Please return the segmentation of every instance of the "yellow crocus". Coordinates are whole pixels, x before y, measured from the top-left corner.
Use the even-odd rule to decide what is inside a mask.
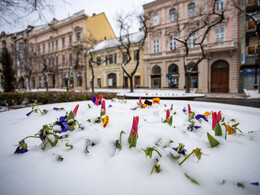
[[[147,104],[141,104],[143,105],[140,107],[145,108],[147,107]]]
[[[235,129],[234,131],[231,126],[227,124],[226,125],[226,131],[227,131],[229,135],[235,133]]]
[[[153,100],[153,104],[158,103],[156,104],[160,104],[160,98],[153,98],[152,102]]]
[[[109,121],[109,116],[107,114],[103,119],[103,127],[106,127]]]
[[[209,112],[205,112],[204,115],[207,119],[210,114]]]

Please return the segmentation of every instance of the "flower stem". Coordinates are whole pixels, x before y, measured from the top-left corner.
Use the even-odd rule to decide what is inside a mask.
[[[195,152],[193,151],[188,155],[187,155],[183,161],[179,164],[181,166],[191,155]]]

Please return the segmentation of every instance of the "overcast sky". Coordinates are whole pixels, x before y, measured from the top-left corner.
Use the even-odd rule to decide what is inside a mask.
[[[60,20],[72,15],[74,13],[80,11],[84,9],[86,14],[90,16],[94,13],[98,14],[104,12],[106,15],[114,31],[118,36],[118,32],[116,20],[116,16],[120,14],[137,10],[139,11],[142,10],[142,5],[151,2],[155,0],[65,0],[67,3],[61,0],[53,0],[55,11],[54,13],[46,12],[45,13],[46,20],[38,21],[37,23],[33,22],[35,17],[32,15],[22,21],[25,21],[14,24],[6,24],[0,26],[0,32],[3,31],[10,33],[17,32],[22,30],[28,26],[26,25],[36,25],[43,24],[49,22],[54,18]],[[137,26],[135,29],[138,30]]]

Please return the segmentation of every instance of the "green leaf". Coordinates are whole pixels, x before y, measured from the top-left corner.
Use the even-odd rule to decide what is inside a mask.
[[[178,155],[176,156],[171,153],[170,152],[169,157],[174,160],[177,160],[182,156]]]
[[[155,169],[158,174],[161,170],[160,167],[160,165],[159,165],[156,163],[155,163],[150,173],[151,176],[154,170]]]
[[[239,187],[244,188],[245,186],[241,183],[238,182],[237,185]]]
[[[222,136],[222,130],[220,124],[218,123],[215,128],[215,136]]]
[[[232,125],[232,128],[236,127],[241,123],[237,123],[237,124]]]
[[[67,143],[65,145],[66,147],[70,147],[71,150],[73,148],[73,146]]]
[[[213,147],[214,147],[220,144],[216,139],[207,132],[207,136],[210,144],[212,148]]]
[[[173,118],[171,115],[169,122],[169,125],[172,126]]]
[[[226,183],[226,179],[225,181],[224,179],[220,185],[224,185]]]
[[[49,142],[51,146],[55,146],[57,143],[59,139],[59,136],[51,134],[48,134],[46,137],[47,141]]]
[[[74,119],[74,115],[72,111],[70,111],[67,118],[66,117],[66,121],[68,121],[72,119]]]
[[[88,107],[91,108],[90,104],[88,104]]]
[[[137,133],[135,133],[133,137],[133,138],[128,137],[130,138],[129,147],[129,148],[134,147],[136,147],[137,139]]]
[[[200,185],[196,180],[187,175],[187,173],[185,173],[185,176],[192,182],[198,185]]]

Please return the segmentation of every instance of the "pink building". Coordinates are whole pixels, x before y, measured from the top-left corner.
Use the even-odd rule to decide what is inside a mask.
[[[215,93],[238,93],[238,82],[240,62],[239,40],[240,24],[238,12],[232,5],[230,0],[217,0],[216,2],[212,0],[207,1],[203,0],[159,0],[143,5],[145,14],[149,16],[149,20],[148,25],[150,29],[146,42],[144,54],[145,77],[145,86],[151,88],[169,88],[184,89],[186,84],[185,81],[184,58],[185,50],[182,43],[178,42],[174,37],[181,39],[185,39],[189,33],[200,26],[206,14],[212,12],[214,3],[216,13],[222,13],[224,10],[224,20],[219,24],[213,27],[208,34],[204,42],[204,45],[207,56],[198,66],[191,71],[191,88],[196,88],[199,92],[206,93],[210,92]],[[189,48],[189,54],[187,58],[187,67],[189,67],[201,57],[201,51],[199,47],[194,44],[194,40],[199,40],[204,31],[202,30],[191,35],[187,43]],[[211,20],[217,17],[210,17]]]

